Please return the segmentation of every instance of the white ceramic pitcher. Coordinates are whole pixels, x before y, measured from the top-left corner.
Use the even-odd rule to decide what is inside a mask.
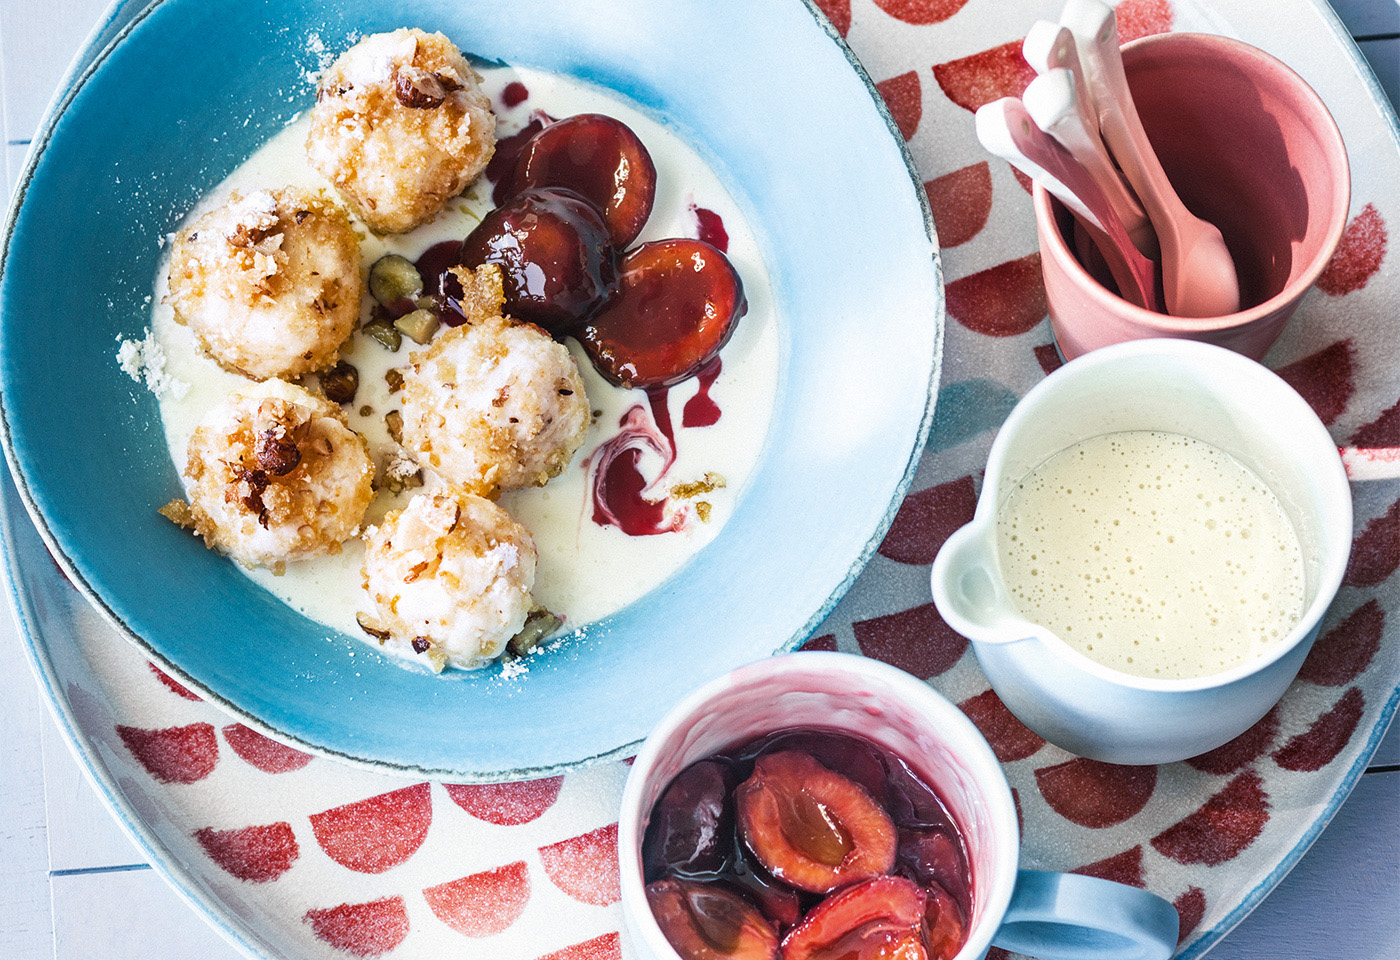
[[[1305,659],[1345,572],[1352,540],[1352,506],[1349,485],[1334,442],[1304,399],[1269,369],[1222,348],[1184,340],[1150,339],[1103,348],[1067,364],[1029,392],[1014,409],[993,444],[974,520],[949,537],[931,568],[933,597],[940,613],[953,628],[971,640],[979,662],[1000,698],[1022,722],[1046,739],[1081,756],[1114,763],[1149,764],[1182,760],[1222,746],[1257,722],[1283,694]],[[1226,452],[1255,473],[1278,496],[1302,547],[1305,578],[1303,615],[1290,634],[1259,657],[1218,674],[1190,679],[1159,680],[1129,675],[1100,664],[1071,648],[1051,631],[1022,617],[1002,580],[997,539],[997,510],[1017,482],[1059,451],[1096,436],[1139,429],[1194,437]]]

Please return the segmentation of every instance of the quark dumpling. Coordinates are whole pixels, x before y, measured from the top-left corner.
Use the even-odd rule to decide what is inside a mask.
[[[481,79],[447,37],[414,29],[367,36],[336,60],[320,79],[307,146],[309,164],[333,183],[353,209],[373,230],[403,234],[430,219],[484,170],[495,150],[495,118],[486,95],[479,89]]]
[[[467,323],[447,331],[405,369],[402,395],[403,443],[423,465],[429,466],[449,483],[488,497],[501,490],[542,485],[563,471],[587,435],[591,412],[576,362],[567,349],[537,327],[501,317],[500,268],[488,264],[472,272],[457,270],[466,294]]]
[[[224,367],[255,379],[290,378],[333,365],[359,318],[361,287],[359,242],[345,213],[331,201],[289,186],[280,190],[261,190],[242,197],[235,192],[224,206],[208,213],[178,235],[171,257],[168,299],[177,321],[190,327],[203,350]]]
[[[440,492],[417,494],[403,510],[389,514],[379,526],[366,532],[363,580],[372,608],[360,617],[361,626],[373,635],[419,657],[437,672],[450,665],[466,669],[483,668],[502,653],[508,641],[521,630],[534,604],[531,595],[535,577],[536,551],[529,532],[493,502],[470,494]]]
[[[341,408],[298,387],[278,380],[250,388],[248,395],[234,393],[208,413],[190,438],[185,475],[190,482],[190,520],[209,547],[224,552],[246,566],[279,568],[287,562],[339,552],[344,541],[357,534],[373,495],[374,468],[365,440],[345,424]]]

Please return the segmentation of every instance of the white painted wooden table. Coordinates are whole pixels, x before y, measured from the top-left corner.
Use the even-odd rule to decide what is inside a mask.
[[[240,956],[177,897],[142,859],[102,807],[40,701],[10,618],[0,618],[0,801],[0,960],[197,960],[233,960]],[[1400,726],[1396,726],[1327,831],[1276,891],[1211,954],[1220,960],[1312,960],[1337,957],[1352,960],[1400,959]],[[0,0],[0,121],[5,141],[6,197],[21,169],[31,136],[67,64],[106,4],[106,0]],[[1400,0],[1334,0],[1334,4],[1368,58],[1394,103],[1400,103]]]

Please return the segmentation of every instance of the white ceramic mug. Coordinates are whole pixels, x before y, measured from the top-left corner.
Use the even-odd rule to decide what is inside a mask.
[[[1020,838],[1016,808],[1003,772],[990,747],[971,721],[925,682],[882,662],[842,653],[806,652],[775,657],[743,667],[706,685],[678,704],[654,730],[635,760],[624,791],[619,826],[621,898],[631,951],[647,960],[682,960],[652,915],[646,896],[641,846],[652,809],[673,780],[689,765],[770,733],[797,728],[818,728],[856,735],[903,759],[940,797],[960,829],[968,852],[974,900],[966,940],[956,960],[978,960],[993,944],[1050,960],[1087,960],[1112,956],[1126,960],[1166,960],[1176,949],[1179,919],[1172,904],[1146,891],[1098,878],[1018,869]]]
[[[949,625],[971,640],[980,664],[1000,698],[1019,719],[1045,739],[1081,756],[1123,764],[1152,764],[1186,759],[1224,744],[1256,723],[1284,693],[1305,659],[1345,572],[1352,540],[1352,504],[1348,482],[1334,442],[1304,399],[1269,369],[1222,348],[1183,340],[1149,339],[1107,347],[1070,362],[1032,389],[1011,413],[993,444],[974,519],[947,539],[931,569],[935,605]],[[1254,659],[1218,674],[1190,679],[1152,680],[1115,671],[1076,651],[1044,627],[1025,620],[1011,599],[1002,576],[997,539],[997,511],[1014,485],[1043,462],[1072,445],[1097,436],[1136,429],[1185,435],[1218,447],[1254,472],[1276,494],[1303,547],[1304,613],[1289,635]]]

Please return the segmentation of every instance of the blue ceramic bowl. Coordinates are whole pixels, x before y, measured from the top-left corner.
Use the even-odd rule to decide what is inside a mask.
[[[66,572],[114,623],[170,673],[257,728],[304,748],[388,770],[473,782],[539,776],[628,752],[685,691],[738,665],[797,645],[830,610],[877,545],[912,474],[929,427],[940,363],[943,305],[936,243],[922,188],[878,93],[811,4],[798,0],[716,5],[710,0],[517,0],[511,4],[434,0],[156,0],[83,72],[43,126],[11,211],[0,288],[0,367],[6,454],[33,519]],[[338,635],[292,611],[154,511],[181,491],[152,396],[132,384],[115,361],[117,339],[141,335],[164,237],[198,198],[313,100],[303,72],[317,65],[305,42],[404,26],[441,30],[472,54],[576,77],[629,99],[694,145],[718,172],[753,225],[770,272],[779,318],[782,366],[778,400],[762,459],[720,537],[659,588],[508,682],[495,670],[432,676],[396,667],[358,639]]]

